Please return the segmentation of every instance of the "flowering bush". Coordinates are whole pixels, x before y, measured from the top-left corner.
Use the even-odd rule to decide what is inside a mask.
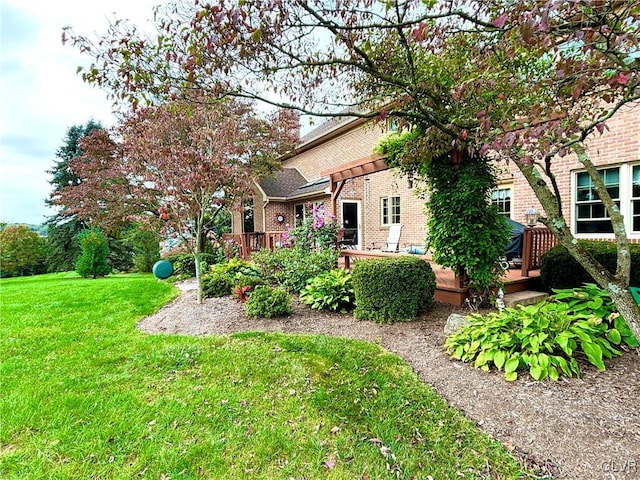
[[[293,246],[298,249],[305,251],[331,249],[335,249],[338,241],[343,232],[338,223],[336,217],[330,214],[327,215],[323,204],[319,204],[313,205],[309,202],[306,206],[307,214],[301,224],[293,228],[288,225],[288,231],[283,234],[283,243],[287,246]]]
[[[236,258],[240,258],[240,247],[237,242],[233,239],[227,239],[222,243],[222,247],[224,254],[224,258],[229,259]]]

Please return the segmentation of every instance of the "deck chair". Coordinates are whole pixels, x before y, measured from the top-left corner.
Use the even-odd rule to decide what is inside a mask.
[[[388,232],[388,236],[385,244],[382,249],[376,248],[375,242],[372,246],[371,250],[380,250],[384,252],[397,252],[399,249],[399,242],[402,229],[403,225],[401,224],[391,225]]]

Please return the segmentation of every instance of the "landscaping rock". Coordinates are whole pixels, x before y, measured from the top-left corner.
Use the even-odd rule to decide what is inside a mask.
[[[458,330],[465,325],[469,323],[465,315],[458,314],[454,313],[449,316],[444,327],[444,332],[446,335],[450,335],[454,333]]]

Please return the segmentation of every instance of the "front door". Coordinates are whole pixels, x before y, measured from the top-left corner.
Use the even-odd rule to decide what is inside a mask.
[[[361,234],[360,201],[341,201],[342,220],[344,231],[344,240],[350,240],[357,249],[361,249],[361,240],[362,236]]]

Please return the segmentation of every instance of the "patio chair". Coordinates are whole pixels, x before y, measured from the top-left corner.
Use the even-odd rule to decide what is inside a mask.
[[[375,241],[372,245],[371,250],[379,250],[385,252],[398,252],[399,248],[399,242],[402,229],[403,225],[401,224],[391,225],[388,232],[388,236],[385,244],[383,248],[376,248]]]
[[[338,247],[342,249],[356,249],[357,245],[357,229],[351,230],[345,230],[342,240],[338,241]]]

